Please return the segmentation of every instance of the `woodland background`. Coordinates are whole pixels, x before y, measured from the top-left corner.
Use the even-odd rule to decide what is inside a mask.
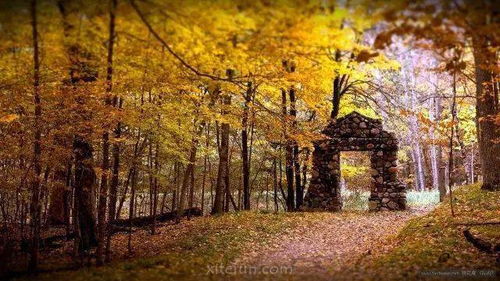
[[[400,141],[400,175],[412,191],[429,192],[431,201],[443,200],[449,186],[481,182],[485,190],[500,190],[498,69],[499,11],[494,1],[252,1],[156,1],[33,0],[29,1],[0,1],[0,217],[2,236],[2,259],[7,260],[24,249],[29,255],[29,269],[35,271],[39,262],[38,253],[50,228],[61,225],[62,236],[74,239],[74,260],[81,264],[96,246],[95,258],[98,265],[110,260],[112,233],[133,227],[132,218],[149,217],[148,230],[154,234],[161,214],[178,221],[184,215],[214,214],[244,210],[293,211],[299,208],[308,185],[313,141],[323,138],[320,131],[333,119],[355,111],[370,117],[382,119],[385,129],[394,132]],[[356,201],[370,188],[369,159],[361,153],[343,153],[342,166],[346,202]]]

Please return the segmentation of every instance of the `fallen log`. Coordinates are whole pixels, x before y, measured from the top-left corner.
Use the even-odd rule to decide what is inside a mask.
[[[59,235],[55,235],[40,239],[39,245],[40,249],[56,249],[61,247],[63,242],[72,240],[75,238],[75,234],[73,232],[68,235],[64,234]],[[113,225],[111,230],[113,235],[117,233],[129,233],[129,227],[115,226]],[[30,251],[31,240],[20,240],[20,247],[21,251],[26,252]],[[131,231],[134,232],[134,230]]]
[[[469,229],[467,229],[463,231],[463,233],[467,241],[469,242],[480,251],[491,254],[494,251],[493,246],[491,243],[480,238],[476,237],[473,236]]]
[[[42,249],[55,249],[61,247],[63,241],[67,241],[71,240],[75,238],[75,233],[69,233],[69,235],[63,234],[50,236],[45,238],[41,238],[38,246]],[[111,222],[112,229],[111,227],[112,234],[121,233],[129,233],[130,219],[119,219]],[[132,218],[132,227],[145,227],[151,225],[153,222],[153,216],[143,216],[143,217]],[[165,213],[159,214],[155,217],[157,222],[165,222],[176,219],[177,212],[167,212]],[[190,208],[184,210],[183,216],[187,216],[189,214],[191,216],[202,216],[201,208]],[[19,240],[19,244],[21,251],[25,252],[29,252],[31,240]]]
[[[462,226],[475,226],[492,225],[500,225],[500,221],[494,221],[490,222],[479,222],[461,223],[456,223],[453,225]]]
[[[63,234],[59,235],[55,235],[44,238],[40,238],[39,243],[40,250],[41,249],[56,249],[62,246],[62,241],[68,241],[74,239],[75,237],[74,233],[70,233],[69,235]],[[25,252],[29,252],[31,248],[31,245],[32,241],[28,239],[20,240],[19,244],[21,251]]]
[[[155,219],[153,215],[147,216],[137,217],[130,219],[118,219],[111,222],[112,226],[121,226],[123,227],[132,225],[134,227],[142,227],[147,226],[152,224],[154,219]],[[172,212],[168,212],[156,215],[156,222],[165,222],[170,221],[176,219],[177,215],[176,211]],[[191,216],[201,216],[202,212],[200,208],[188,208],[190,209],[185,209],[182,216],[187,216],[188,214]]]

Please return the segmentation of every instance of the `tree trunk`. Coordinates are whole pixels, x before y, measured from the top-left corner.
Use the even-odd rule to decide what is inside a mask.
[[[493,85],[496,75],[490,70],[492,66],[497,66],[497,57],[495,52],[489,49],[489,43],[486,37],[476,35],[473,39],[473,53],[475,65],[476,91],[476,117],[478,121],[478,144],[483,177],[482,189],[496,191],[500,190],[500,151],[500,126],[494,122],[499,112],[498,90]]]
[[[299,153],[300,153],[297,141],[293,141],[293,154],[292,158],[294,173],[295,188],[296,194],[296,203],[295,208],[298,210],[303,203],[304,192],[301,183],[301,174],[299,158]],[[297,131],[297,122],[296,117],[297,119],[296,102],[296,96],[295,89],[291,88],[289,91],[290,103],[290,115],[292,119],[292,128],[295,134]]]
[[[219,157],[219,165],[216,186],[215,193],[215,197],[214,204],[212,212],[214,214],[221,214],[224,210],[224,195],[226,190],[229,190],[226,186],[226,179],[228,174],[229,140],[229,135],[230,125],[224,121],[221,126],[220,140]],[[231,104],[231,97],[227,95],[223,97],[223,105],[227,107]],[[222,114],[225,115],[227,114],[227,108],[224,108]]]
[[[76,136],[73,145],[75,160],[75,180],[74,184],[75,192],[75,206],[74,211],[76,212],[78,221],[80,238],[79,251],[80,254],[87,253],[92,246],[96,246],[97,242],[96,231],[96,227],[92,203],[92,191],[94,188],[95,177],[96,177],[92,164],[91,165],[93,151],[91,147],[87,142]]]
[[[75,217],[78,222],[78,252],[81,254],[87,254],[91,247],[96,245],[96,226],[93,208],[93,195],[95,176],[92,162],[93,156],[93,150],[91,145],[85,136],[76,134],[73,140],[73,149],[75,165],[74,190],[75,194],[74,206]],[[70,80],[66,84],[71,86],[73,91],[76,91],[79,82],[90,83],[96,81],[97,77],[97,72],[95,68],[89,64],[89,56],[77,42],[66,46],[67,55],[71,64],[69,71]],[[64,33],[65,38],[71,43],[70,37],[77,36],[75,27],[68,19],[70,12],[68,5],[80,3],[59,0],[58,7],[62,17]],[[80,99],[76,103],[83,103]],[[91,112],[84,112],[90,116]],[[77,10],[73,6],[71,10]],[[85,106],[79,104],[82,109]]]
[[[147,141],[147,135],[142,144],[140,144],[141,136],[141,130],[139,129],[137,133],[137,139],[134,146],[134,155],[132,161],[132,165],[129,176],[130,177],[131,193],[129,207],[129,220],[132,222],[133,217],[135,216],[136,208],[136,201],[135,199],[136,195],[137,173],[138,167],[137,169],[139,155],[141,155],[143,150],[146,145]],[[128,242],[128,252],[132,254],[132,245],[131,240],[132,228],[132,224],[129,225]],[[126,196],[126,192],[123,197],[124,199]]]
[[[245,99],[243,112],[241,137],[242,139],[242,160],[243,162],[242,167],[243,189],[243,209],[250,210],[250,190],[249,181],[250,173],[249,168],[248,139],[248,127],[249,105],[251,97],[252,85],[249,81],[247,91],[245,95]]]
[[[274,205],[275,211],[277,214],[278,210],[278,196],[278,184],[277,165],[277,161],[275,157],[273,160],[273,168],[272,166],[273,172],[273,189]]]
[[[431,148],[431,161],[432,171],[433,187],[439,191],[439,197],[441,203],[443,201],[446,195],[446,188],[444,180],[444,170],[442,156],[442,147],[438,144],[434,144]],[[440,96],[434,98],[432,102],[432,110],[430,110],[432,120],[437,124],[441,121],[442,107],[442,101]],[[434,141],[438,137],[434,129],[431,132],[431,136]],[[437,78],[435,83],[438,83]]]
[[[109,194],[108,219],[111,221],[117,219],[116,211],[117,195],[118,191],[119,179],[120,157],[120,148],[119,144],[115,142],[112,146],[113,168]],[[111,243],[111,234],[108,230],[108,234],[106,244],[106,254],[105,261],[108,262],[110,261]],[[119,121],[114,131],[114,136],[115,140],[121,138],[121,124]],[[115,96],[114,106],[120,106],[118,105],[121,101]]]
[[[445,174],[446,170],[445,164],[442,158],[442,147],[438,145],[437,150],[437,156],[438,170],[439,168],[438,175],[438,186],[440,202],[443,202],[447,192],[446,191],[446,178]]]
[[[198,132],[195,132],[197,135],[193,137],[189,157],[189,163],[188,163],[184,174],[181,188],[180,193],[178,212],[178,221],[182,215],[183,211],[185,208],[185,204],[187,192],[190,185],[190,179],[194,171],[194,166],[195,164],[198,145],[198,140],[199,134],[203,131],[199,130]],[[197,122],[196,119],[194,122],[195,126]],[[190,197],[190,202],[192,205],[192,200]],[[193,186],[190,188],[192,189],[195,187]]]
[[[174,211],[177,209],[177,193],[179,182],[180,171],[180,167],[179,162],[175,162],[174,165],[174,189],[172,193],[172,204],[171,208],[173,212]]]
[[[109,160],[109,133],[106,128],[102,138],[102,163],[101,167],[102,171],[99,200],[98,209],[98,242],[96,254],[96,264],[99,266],[104,264],[104,249],[106,241],[106,231],[108,230],[108,226],[106,223],[106,214],[107,196],[108,182]],[[108,49],[107,57],[106,96],[105,105],[109,107],[112,103],[111,95],[112,87],[113,61],[113,52],[115,33],[115,17],[117,0],[110,0],[110,8],[109,13],[110,17],[109,26]]]
[[[234,210],[238,210],[238,208],[235,202],[231,192],[230,185],[230,169],[231,159],[232,153],[228,153],[228,158],[223,181],[224,179],[225,195],[225,199],[224,212],[229,212],[230,208],[230,202],[233,206]],[[228,130],[227,135],[228,141],[228,151],[229,149],[229,128]]]
[[[151,228],[151,233],[152,235],[156,234],[156,219],[158,203],[158,175],[160,167],[159,166],[159,143],[157,142],[155,146],[155,151],[154,170],[155,174],[153,184],[153,195],[152,212],[153,222]]]
[[[68,199],[65,197],[66,193],[67,186],[65,185],[66,181],[66,172],[63,167],[55,169],[57,170],[54,173],[54,182],[52,190],[50,192],[50,202],[48,212],[48,225],[54,226],[65,225],[66,222],[65,217],[65,201]]]
[[[204,156],[203,173],[202,177],[201,198],[201,211],[203,215],[204,213],[205,199],[205,191],[207,172],[207,168],[208,156],[206,152]],[[209,148],[210,125],[209,122],[206,127],[207,128],[206,137],[206,141],[205,145],[207,152]],[[209,175],[210,177],[210,172]]]
[[[453,178],[454,162],[453,145],[454,131],[455,126],[454,125],[450,128],[451,130],[449,140],[449,148],[448,171],[449,194],[450,203],[451,215],[454,216],[453,191],[454,182]],[[452,121],[451,119],[452,124],[455,123],[456,117],[456,70],[454,70],[453,75],[453,95],[451,107]]]
[[[193,164],[193,168],[191,171],[190,176],[190,180],[189,189],[190,187],[189,194],[188,205],[188,209],[192,209],[194,203],[194,199],[195,181],[195,171],[194,166]],[[188,212],[187,216],[189,220],[191,218],[191,214]],[[193,160],[196,161],[196,159]]]
[[[310,155],[310,150],[307,146],[305,149],[305,151],[304,164],[302,170],[302,188],[305,192],[305,188],[307,183],[307,175],[309,167],[308,168],[308,163]]]
[[[295,209],[294,182],[294,176],[293,171],[294,167],[293,162],[293,149],[290,143],[289,137],[287,131],[288,122],[287,103],[286,90],[282,89],[282,113],[284,122],[283,126],[284,126],[285,156],[286,163],[285,164],[285,173],[287,184],[287,195],[286,199],[287,205],[287,211],[292,211]]]
[[[132,245],[131,241],[132,229],[132,222],[134,217],[135,209],[136,186],[137,171],[136,170],[135,164],[132,164],[135,166],[132,168],[131,179],[131,193],[129,207],[129,219],[130,221],[129,225],[128,242],[128,252],[132,254]]]
[[[64,192],[64,214],[65,218],[66,234],[68,240],[71,232],[70,219],[71,219],[70,215],[73,198],[73,191],[71,187],[72,185],[72,164],[70,161],[67,165],[66,178],[65,184],[66,188]]]
[[[133,170],[134,169],[130,168],[126,179],[123,185],[124,185],[122,194],[118,203],[118,206],[116,212],[116,219],[119,219],[120,217],[124,202],[125,202],[131,180],[131,177]]]
[[[340,103],[342,95],[342,81],[346,79],[347,76],[344,75],[342,79],[338,74],[334,77],[333,81],[332,98],[332,109],[331,114],[330,116],[331,120],[336,120],[338,116],[340,109]],[[336,62],[340,62],[341,56],[341,52],[337,49],[335,53],[335,57],[334,59]]]
[[[39,54],[37,22],[37,0],[31,0],[32,35],[34,53],[33,51],[34,73],[33,79],[34,101],[35,108],[34,117],[34,129],[35,133],[34,140],[34,155],[33,159],[34,177],[32,191],[31,209],[32,229],[32,238],[31,253],[28,267],[29,271],[34,272],[38,270],[38,254],[39,248],[41,216],[40,197],[40,182],[41,166],[40,162],[41,154],[41,109],[41,102],[39,86],[40,78]]]

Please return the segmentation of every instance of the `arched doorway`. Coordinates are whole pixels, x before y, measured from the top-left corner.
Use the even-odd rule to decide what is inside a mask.
[[[311,181],[304,201],[303,210],[317,210],[338,211],[342,209],[342,203],[340,191],[340,151],[372,151],[371,158],[371,169],[372,181],[369,205],[369,211],[392,210],[405,210],[406,203],[405,185],[400,182],[397,177],[397,158],[398,142],[394,135],[383,130],[381,121],[364,116],[356,112],[353,112],[330,123],[322,132],[328,138],[314,143],[315,149],[313,155],[313,165]]]

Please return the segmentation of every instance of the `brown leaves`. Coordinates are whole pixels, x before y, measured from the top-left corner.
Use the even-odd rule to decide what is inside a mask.
[[[306,213],[288,214],[301,223],[284,233],[280,233],[272,238],[269,243],[256,245],[237,260],[234,264],[248,264],[258,267],[273,265],[280,266],[285,266],[293,264],[293,273],[298,275],[304,274],[330,278],[333,272],[338,273],[347,268],[353,268],[352,264],[367,255],[376,252],[381,248],[388,246],[389,236],[394,235],[397,231],[407,220],[416,214],[411,212],[399,212],[371,214],[350,212],[342,213]],[[272,279],[279,279],[279,275]]]
[[[366,50],[362,50],[356,57],[356,61],[359,63],[363,62],[367,62],[372,58],[376,57],[380,54],[377,52],[372,53]]]
[[[382,13],[382,15],[386,21],[393,22],[397,20],[398,19],[398,15],[397,10],[393,9],[388,9]]]
[[[378,34],[374,42],[374,48],[377,49],[381,49],[385,48],[385,46],[389,45],[391,42],[392,33],[388,32],[383,32],[379,34]]]
[[[465,62],[463,61],[458,62],[452,61],[446,63],[445,70],[450,72],[464,70],[466,67],[467,66]]]

